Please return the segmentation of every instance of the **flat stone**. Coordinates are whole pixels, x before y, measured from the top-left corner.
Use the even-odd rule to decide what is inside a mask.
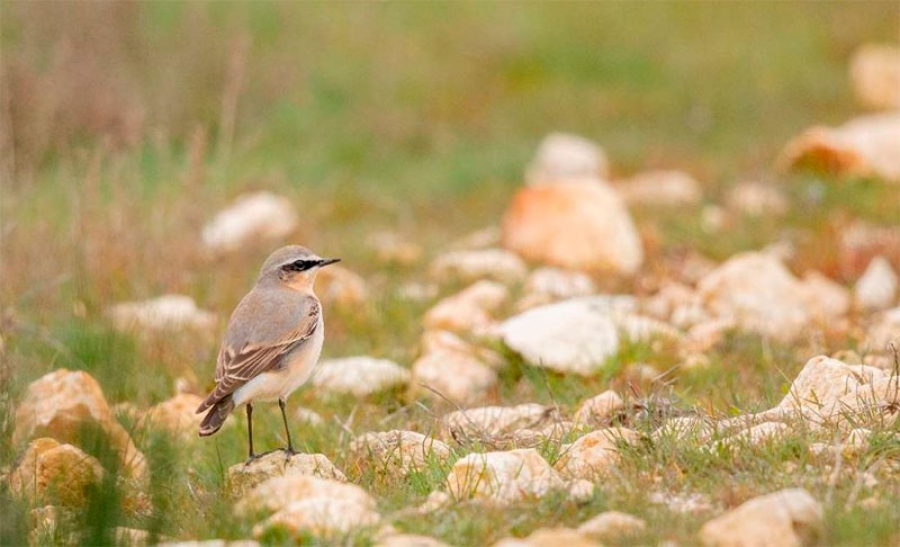
[[[529,185],[542,184],[568,178],[593,177],[604,178],[608,176],[608,163],[605,153],[599,145],[585,138],[575,135],[555,132],[550,134],[543,139],[538,148],[535,156],[529,164],[526,171],[526,181]]]
[[[383,391],[405,386],[409,381],[411,375],[409,370],[402,367],[393,361],[365,356],[357,356],[326,360],[319,364],[312,378],[313,385],[324,393],[340,395],[352,395],[358,397],[365,397]]]
[[[629,306],[631,301],[607,297],[587,297],[569,300],[532,309],[513,317],[501,324],[500,331],[506,345],[520,354],[530,364],[563,373],[572,373],[587,376],[597,373],[605,366],[607,360],[619,351],[619,333],[612,315],[616,307]]]
[[[217,327],[217,316],[211,312],[199,309],[193,299],[188,296],[172,294],[168,294],[153,299],[137,302],[125,302],[114,305],[108,309],[107,314],[116,329],[125,332],[142,332],[146,333],[163,332],[170,332],[186,329],[210,333]]]
[[[815,544],[824,523],[824,512],[821,505],[804,489],[787,489],[752,499],[738,507],[704,524],[699,533],[700,539],[704,545],[719,547],[747,547],[764,545],[774,547],[795,547]]]

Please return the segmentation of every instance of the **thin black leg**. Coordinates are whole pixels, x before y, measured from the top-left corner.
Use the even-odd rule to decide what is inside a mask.
[[[285,429],[287,438],[287,452],[291,455],[295,453],[292,443],[291,435],[289,429],[287,420],[285,406],[286,408],[286,403],[284,399],[280,398],[278,399],[279,405],[283,419]]]
[[[252,430],[252,413],[253,411],[252,406],[249,402],[246,406],[247,422],[248,431],[249,449],[249,457],[248,461],[256,458],[254,451],[253,445]]]

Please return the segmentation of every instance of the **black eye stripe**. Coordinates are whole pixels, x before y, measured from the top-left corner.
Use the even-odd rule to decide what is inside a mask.
[[[320,262],[316,260],[307,260],[301,259],[295,261],[291,263],[286,264],[281,268],[287,271],[291,271],[298,272],[307,270],[317,265]]]

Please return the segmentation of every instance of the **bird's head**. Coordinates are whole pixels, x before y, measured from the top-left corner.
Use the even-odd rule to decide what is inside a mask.
[[[308,249],[298,245],[294,245],[281,248],[270,255],[261,268],[259,280],[273,280],[296,290],[308,290],[312,288],[316,275],[320,268],[339,261],[337,258],[325,259],[317,255]]]

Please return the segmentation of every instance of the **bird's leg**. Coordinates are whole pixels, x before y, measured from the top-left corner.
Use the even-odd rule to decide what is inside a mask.
[[[254,452],[252,434],[252,404],[248,403],[246,406],[247,422],[248,431],[249,449],[249,456],[247,462],[248,463],[252,461],[257,457]]]
[[[283,398],[279,398],[278,401],[282,416],[285,428],[287,439],[287,447],[286,451],[289,456],[295,454],[289,429],[287,420],[285,406],[286,408],[286,403]]]

